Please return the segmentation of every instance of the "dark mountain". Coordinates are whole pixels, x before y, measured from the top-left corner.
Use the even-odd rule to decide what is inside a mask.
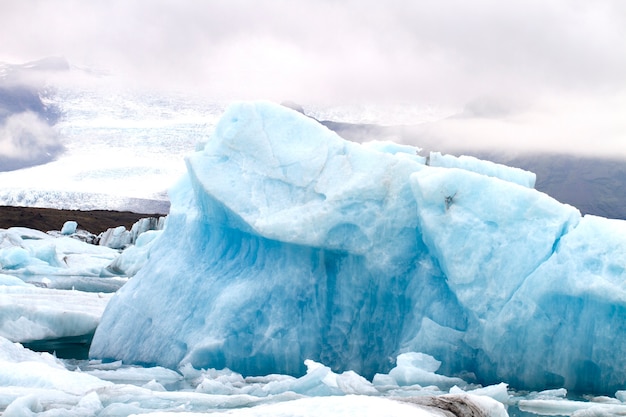
[[[52,57],[19,65],[0,64],[0,118],[0,122],[4,121],[9,115],[27,111],[34,112],[44,120],[51,125],[57,122],[60,115],[60,111],[57,106],[44,104],[43,100],[51,93],[50,88],[46,83],[47,75],[57,72],[70,71],[69,63],[63,58]]]
[[[493,161],[503,163],[531,171],[537,174],[536,188],[546,193],[560,201],[575,206],[584,214],[592,214],[609,218],[626,219],[626,160],[556,154],[537,154],[519,155],[512,158],[504,157],[493,154],[485,156]]]

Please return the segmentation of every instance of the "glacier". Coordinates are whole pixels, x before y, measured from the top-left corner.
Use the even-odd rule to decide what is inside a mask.
[[[93,339],[91,358],[170,367],[227,368],[245,375],[289,374],[300,377],[307,372],[305,359],[325,364],[335,372],[352,370],[372,380],[392,370],[399,355],[418,351],[438,359],[441,373],[488,385],[505,381],[520,389],[566,388],[575,391],[614,393],[626,385],[625,341],[626,222],[581,215],[578,210],[533,189],[534,174],[480,160],[418,155],[420,149],[381,143],[369,146],[346,142],[314,120],[292,110],[266,102],[235,103],[226,110],[204,148],[186,158],[187,172],[170,191],[171,207],[164,231],[150,243],[146,264],[109,302]]]

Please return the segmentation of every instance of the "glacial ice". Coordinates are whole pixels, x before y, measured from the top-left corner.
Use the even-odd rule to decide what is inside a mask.
[[[118,274],[132,277],[144,266],[148,259],[150,249],[157,237],[161,236],[162,230],[147,230],[136,238],[134,245],[129,246],[112,262],[108,265],[107,269]]]
[[[87,345],[99,322],[106,305],[114,292],[128,281],[127,277],[113,276],[132,273],[140,268],[146,260],[149,242],[160,233],[155,231],[140,233],[150,225],[149,221],[136,223],[147,227],[137,227],[134,239],[142,246],[133,251],[133,245],[124,259],[117,250],[84,242],[76,229],[76,222],[67,221],[61,232],[55,231],[46,233],[22,227],[0,229],[0,336],[15,342],[35,342],[42,346],[53,341],[61,341],[53,345],[59,348],[65,343],[83,342]]]
[[[55,281],[61,281],[60,276],[73,277],[112,277],[117,274],[131,276],[146,263],[150,242],[158,236],[165,223],[166,217],[147,217],[139,220],[128,230],[123,226],[112,228],[102,233],[98,237],[86,231],[78,229],[75,221],[65,221],[61,231],[48,231],[47,233],[23,227],[12,227],[8,229],[0,229],[0,273],[34,277],[39,276],[56,276]],[[119,251],[123,249],[129,249],[127,253]],[[98,245],[90,244],[97,241]]]
[[[61,234],[64,235],[71,235],[76,232],[76,231],[78,224],[76,221],[66,221],[63,226],[61,230]]]
[[[244,375],[306,374],[305,359],[326,364],[332,372],[354,371],[378,384],[392,383],[395,358],[406,352],[424,352],[440,361],[442,374],[471,377],[484,385],[506,381],[521,389],[560,388],[612,394],[626,385],[626,332],[622,330],[626,313],[623,286],[626,281],[625,222],[581,216],[577,210],[532,189],[533,174],[498,168],[496,176],[476,161],[451,164],[445,157],[431,167],[408,149],[348,143],[310,118],[279,106],[261,102],[233,104],[225,113],[204,149],[187,158],[187,173],[170,192],[172,206],[164,232],[150,247],[148,263],[111,299],[95,335],[89,356],[94,358],[121,359],[128,363],[157,364],[175,369],[186,364],[199,368],[229,368]],[[412,373],[402,376],[412,382]]]
[[[536,180],[536,174],[518,168],[510,167],[489,161],[485,161],[471,156],[463,155],[456,157],[452,155],[444,155],[439,152],[430,152],[428,160],[428,164],[433,167],[458,168],[492,177],[498,178],[530,188],[534,188]]]
[[[475,407],[487,417],[506,417],[505,402],[490,398],[489,393],[498,387],[464,391],[455,387],[454,392],[441,391],[437,386],[424,389],[414,386],[407,389],[396,385],[390,389],[376,388],[369,382],[352,371],[336,374],[323,364],[307,361],[308,373],[300,378],[283,375],[268,375],[260,377],[246,377],[227,369],[196,369],[187,364],[177,371],[158,367],[125,366],[121,362],[105,363],[98,361],[62,361],[47,353],[36,353],[0,337],[0,411],[6,416],[24,415],[31,416],[127,416],[132,414],[167,415],[186,415],[227,411],[229,415],[314,415],[341,416],[358,414],[371,416],[402,415],[441,416],[443,403]]]
[[[143,218],[134,223],[129,231],[124,226],[120,226],[109,229],[99,235],[98,240],[99,245],[115,249],[125,249],[134,245],[135,245],[138,238],[147,231],[162,230],[164,226],[166,217],[149,217]]]
[[[0,336],[15,342],[27,342],[54,339],[92,334],[96,329],[106,305],[113,294],[91,293],[67,290],[59,290],[40,288],[24,283],[24,285],[0,285]]]
[[[283,375],[268,375],[260,377],[246,377],[227,369],[195,369],[188,364],[176,371],[159,367],[140,367],[124,365],[120,362],[106,363],[99,361],[63,361],[47,353],[36,353],[0,337],[0,411],[6,416],[22,415],[35,416],[125,416],[142,413],[187,415],[183,413],[217,413],[228,410],[230,415],[326,415],[330,416],[359,415],[382,416],[400,412],[404,415],[441,416],[441,408],[436,405],[438,401],[476,407],[487,417],[504,417],[508,396],[504,402],[490,398],[490,392],[499,387],[488,387],[467,391],[455,388],[454,392],[441,391],[438,386],[423,390],[415,386],[404,388],[396,385],[388,389],[377,387],[352,371],[336,374],[323,364],[307,361],[308,373],[300,378]],[[430,401],[430,406],[416,408],[414,402]]]
[[[120,253],[110,248],[92,245],[65,235],[57,237],[38,231],[20,227],[14,227],[7,229],[0,229],[0,272],[18,275],[47,275],[56,276],[60,275],[71,276],[113,276],[106,268]]]

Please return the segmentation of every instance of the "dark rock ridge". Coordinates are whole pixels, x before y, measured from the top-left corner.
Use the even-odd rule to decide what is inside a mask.
[[[71,210],[63,210],[43,208],[0,206],[0,228],[5,228],[20,226],[43,231],[56,230],[61,230],[65,222],[69,220],[73,220],[77,222],[80,228],[95,234],[98,234],[114,227],[123,226],[129,229],[139,220],[148,217],[160,217],[162,213],[138,213],[126,211],[118,211],[96,210],[89,211]]]

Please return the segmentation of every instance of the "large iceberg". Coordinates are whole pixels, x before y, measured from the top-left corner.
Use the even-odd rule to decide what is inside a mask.
[[[196,368],[228,368],[246,375],[286,374],[304,375],[306,358],[329,365],[334,372],[353,370],[368,378],[390,371],[398,354],[421,351],[441,361],[440,372],[485,384],[509,381],[517,388],[561,387],[611,393],[626,386],[626,308],[626,223],[593,217],[581,218],[579,211],[531,188],[535,176],[523,171],[481,162],[437,157],[438,163],[431,166],[413,150],[388,146],[366,146],[345,141],[315,121],[289,109],[263,102],[233,104],[225,113],[204,149],[187,158],[188,173],[171,189],[171,211],[163,234],[151,243],[147,264],[112,298],[97,329],[89,356],[177,368],[189,364]]]

